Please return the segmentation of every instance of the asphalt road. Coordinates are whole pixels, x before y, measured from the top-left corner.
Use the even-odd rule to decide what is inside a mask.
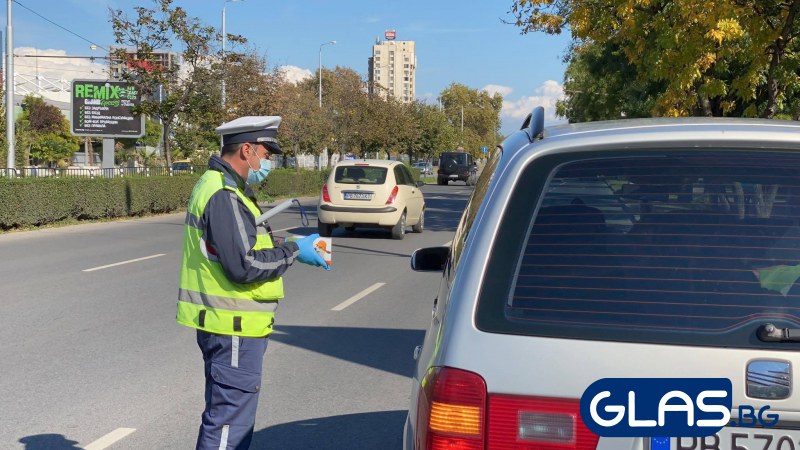
[[[0,449],[48,450],[85,449],[193,449],[203,405],[203,369],[194,331],[174,323],[184,213],[142,219],[82,225],[0,235],[0,394]],[[423,340],[440,274],[412,273],[408,260],[413,249],[449,243],[471,189],[460,183],[452,186],[424,186],[427,207],[426,230],[421,234],[409,233],[403,241],[392,241],[384,230],[334,231],[333,269],[329,272],[297,263],[285,275],[286,295],[278,311],[276,327],[267,352],[253,449],[399,449],[409,396],[413,348]],[[315,201],[306,202],[312,228],[300,227],[298,210],[291,209],[270,220],[277,236],[316,232]]]

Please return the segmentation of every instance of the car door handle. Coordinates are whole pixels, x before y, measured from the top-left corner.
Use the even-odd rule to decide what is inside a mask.
[[[436,316],[438,301],[438,297],[434,299],[434,300],[432,308],[432,318]]]

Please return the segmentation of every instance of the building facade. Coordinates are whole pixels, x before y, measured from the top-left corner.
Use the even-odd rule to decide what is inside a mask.
[[[109,54],[109,75],[112,80],[118,80],[122,78],[122,73],[133,68],[143,68],[148,71],[175,67],[173,66],[182,64],[177,53],[168,51],[152,51],[147,59],[138,59],[137,54],[135,49],[124,49],[117,47],[111,47]]]
[[[391,96],[404,103],[413,102],[415,98],[416,80],[416,67],[417,63],[415,51],[415,41],[407,41],[385,40],[376,42],[373,48],[372,57],[368,59],[369,73],[369,90],[371,94],[376,93],[385,98]]]

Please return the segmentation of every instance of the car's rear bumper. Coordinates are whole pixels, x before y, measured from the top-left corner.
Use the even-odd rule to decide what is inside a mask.
[[[323,223],[336,225],[341,224],[346,224],[350,225],[355,224],[384,226],[388,227],[393,226],[399,221],[402,211],[393,206],[371,207],[348,207],[323,204],[318,207],[318,220]]]
[[[320,210],[324,211],[344,213],[389,213],[396,212],[397,208],[389,206],[375,208],[365,207],[343,207],[324,204],[319,206]]]

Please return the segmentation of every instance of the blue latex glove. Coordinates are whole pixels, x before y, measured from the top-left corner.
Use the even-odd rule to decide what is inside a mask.
[[[312,266],[323,267],[327,270],[331,269],[324,260],[317,252],[313,245],[315,240],[319,238],[319,234],[312,234],[296,241],[295,241],[299,248],[299,253],[297,260],[301,262]]]

